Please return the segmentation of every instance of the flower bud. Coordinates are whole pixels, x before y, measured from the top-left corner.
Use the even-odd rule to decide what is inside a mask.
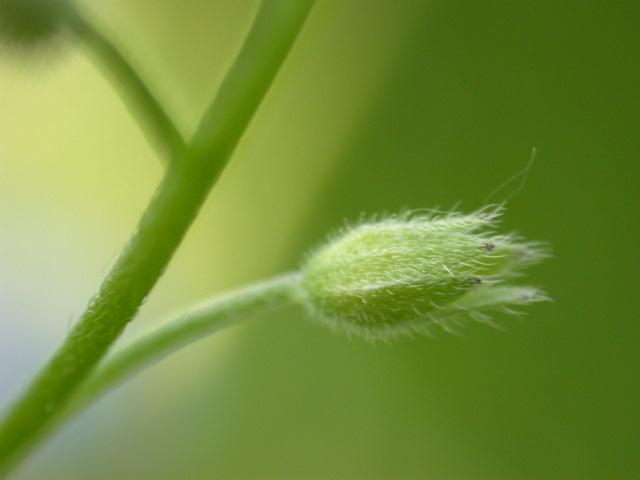
[[[441,217],[418,215],[401,215],[347,229],[309,257],[303,268],[302,286],[311,315],[334,328],[376,340],[414,332],[428,333],[435,323],[447,329],[467,316],[486,321],[485,310],[543,300],[545,295],[530,287],[505,286],[496,284],[517,274],[523,268],[540,260],[544,255],[537,245],[514,242],[510,236],[492,234],[500,208],[485,210],[469,215],[451,214]]]
[[[10,43],[27,46],[41,43],[51,38],[61,31],[71,19],[74,11],[72,0],[0,0],[0,38]]]

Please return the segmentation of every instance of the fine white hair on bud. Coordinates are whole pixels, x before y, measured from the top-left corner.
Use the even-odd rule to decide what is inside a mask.
[[[536,288],[511,285],[503,282],[521,274],[522,269],[543,259],[546,255],[541,244],[523,242],[512,235],[495,234],[496,223],[503,210],[501,206],[492,206],[467,215],[456,213],[441,215],[409,213],[389,217],[379,221],[367,222],[345,229],[309,256],[303,266],[302,292],[310,315],[336,330],[365,337],[370,340],[387,339],[406,334],[429,333],[436,324],[449,331],[469,318],[489,322],[488,310],[512,311],[509,307],[547,300],[546,294]]]

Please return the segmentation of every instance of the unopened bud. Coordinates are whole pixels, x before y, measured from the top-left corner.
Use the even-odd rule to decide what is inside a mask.
[[[53,37],[58,33],[63,30],[73,16],[74,6],[72,0],[0,0],[0,39],[13,44],[24,46],[39,44]]]
[[[544,255],[536,245],[514,242],[511,237],[492,233],[501,209],[497,208],[492,211],[486,210],[469,215],[451,214],[441,217],[418,215],[401,215],[347,229],[309,257],[303,269],[303,289],[310,314],[334,328],[376,340],[416,332],[428,333],[434,324],[448,328],[466,316],[485,320],[484,311],[516,304],[528,303],[545,299],[544,294],[531,287],[495,285],[517,274],[524,267],[540,260]]]

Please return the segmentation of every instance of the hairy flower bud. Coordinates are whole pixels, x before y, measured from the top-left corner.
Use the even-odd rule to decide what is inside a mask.
[[[544,255],[536,244],[514,242],[511,236],[492,234],[500,208],[467,215],[451,214],[441,217],[407,214],[347,229],[309,257],[304,267],[302,284],[311,315],[337,329],[374,339],[394,337],[400,334],[416,332],[428,333],[434,324],[449,328],[466,316],[481,320],[487,319],[484,311],[516,304],[522,304],[545,299],[544,294],[533,288],[501,285],[496,284],[515,275],[523,268],[540,260]]]

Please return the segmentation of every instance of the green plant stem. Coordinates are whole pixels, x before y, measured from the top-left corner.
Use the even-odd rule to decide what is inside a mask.
[[[249,32],[238,58],[227,73],[221,85],[217,96],[205,112],[191,142],[191,147],[198,157],[208,162],[213,158],[219,158],[221,153],[231,150],[246,128],[253,111],[260,102],[293,44],[301,27],[316,0],[266,0],[261,3],[254,25]],[[265,58],[271,58],[270,62],[265,62]],[[264,66],[257,70],[256,65]]]
[[[15,404],[0,427],[0,473],[37,441],[47,424],[60,412],[75,388],[89,373],[133,317],[160,276],[198,211],[213,181],[213,177],[203,175],[191,166],[181,165],[180,171],[176,168],[169,169],[158,191],[140,222],[137,231],[128,243],[114,267],[85,311],[60,348]]]
[[[220,106],[222,117],[215,116],[215,122],[203,121],[184,161],[171,163],[159,188],[142,218],[136,231],[90,304],[59,349],[7,412],[0,425],[0,478],[4,475],[37,444],[46,428],[63,409],[76,389],[89,374],[132,319],[163,272],[199,210],[213,184],[219,175],[277,73],[311,8],[313,1],[266,0],[262,5],[245,43],[213,103]],[[239,76],[253,78],[253,81],[235,81]]]
[[[88,15],[78,13],[71,24],[74,31],[90,49],[94,53],[94,57],[103,68],[104,75],[110,79],[131,114],[137,121],[150,144],[156,147],[163,156],[170,159],[180,159],[184,154],[187,148],[186,142],[164,109],[141,78],[133,67],[111,41],[94,26]]]
[[[229,326],[237,324],[254,314],[296,302],[301,276],[299,272],[285,274],[244,287],[213,299],[187,312],[156,330],[134,341],[129,345],[107,356],[87,380],[79,389],[70,405],[68,415],[74,415],[90,405],[108,391],[139,371],[156,363],[172,353],[192,343]]]

